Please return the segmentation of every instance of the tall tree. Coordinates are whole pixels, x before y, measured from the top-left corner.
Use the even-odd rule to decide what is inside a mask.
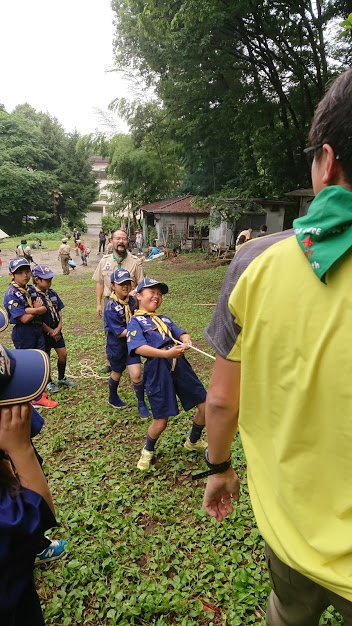
[[[149,84],[153,84],[169,116],[173,119],[178,140],[182,143],[189,175],[189,186],[196,185],[200,172],[207,172],[208,186],[205,192],[217,190],[226,182],[232,181],[234,187],[250,188],[256,195],[263,193],[279,193],[293,186],[307,184],[308,180],[302,155],[311,116],[329,78],[346,59],[347,47],[344,42],[337,43],[324,39],[326,28],[346,12],[347,2],[318,0],[313,4],[301,0],[252,2],[220,0],[179,0],[175,3],[168,0],[142,2],[138,0],[113,0],[112,5],[116,13],[116,58],[118,69],[137,68]]]

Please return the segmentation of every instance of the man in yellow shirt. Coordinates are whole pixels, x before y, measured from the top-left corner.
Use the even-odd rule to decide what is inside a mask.
[[[206,403],[208,481],[204,497],[204,508],[219,521],[234,510],[232,501],[239,498],[239,480],[231,465],[231,445],[238,426],[247,460],[250,497],[259,529],[266,542],[268,568],[272,585],[266,619],[268,626],[317,626],[322,613],[331,603],[343,615],[345,625],[352,626],[352,509],[350,492],[352,481],[352,361],[349,350],[352,340],[351,312],[352,308],[352,163],[352,72],[351,68],[335,81],[320,103],[313,119],[306,156],[311,159],[313,188],[316,196],[306,216],[294,220],[294,232],[278,238],[270,236],[252,242],[243,248],[244,253],[258,249],[259,256],[250,262],[227,299],[221,296],[215,313],[218,319],[223,308],[225,323],[212,321],[205,333],[217,354]],[[232,323],[228,323],[226,305],[231,313]]]

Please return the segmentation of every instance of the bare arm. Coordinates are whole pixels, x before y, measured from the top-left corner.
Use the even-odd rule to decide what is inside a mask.
[[[41,315],[45,313],[47,309],[46,308],[42,303],[41,297],[37,297],[33,304],[33,307],[28,307],[25,309],[26,313],[18,318],[21,322],[25,324],[28,323],[33,320],[36,316],[37,315]]]
[[[15,468],[20,482],[23,487],[30,489],[43,497],[46,501],[53,513],[55,513],[54,507],[48,485],[35,453],[30,438],[31,418],[32,406],[28,403],[26,404],[15,405],[0,408],[0,448],[6,452],[11,459]]]
[[[206,401],[206,425],[208,440],[208,459],[213,464],[221,464],[231,457],[231,445],[237,430],[240,393],[240,377],[241,367],[240,363],[229,361],[217,355],[210,383]],[[222,521],[226,515],[232,512],[233,508],[231,498],[238,500],[239,494],[239,484],[238,477],[233,469],[229,468],[226,472],[209,476],[204,494],[203,505],[209,515],[215,517],[218,521]]]
[[[101,303],[103,295],[104,289],[104,282],[99,280],[96,284],[96,298],[97,302],[96,311],[98,316],[101,317],[102,315],[102,305]]]
[[[155,348],[148,345],[144,345],[139,347],[135,349],[135,353],[142,356],[156,358],[180,358],[183,354],[187,348],[187,344],[177,345],[167,350]]]

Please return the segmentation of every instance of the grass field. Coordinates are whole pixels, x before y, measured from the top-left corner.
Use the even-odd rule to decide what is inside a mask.
[[[114,410],[107,402],[107,378],[98,374],[104,363],[105,341],[102,322],[95,315],[94,285],[90,275],[84,278],[72,276],[70,281],[60,275],[52,283],[64,302],[64,333],[68,351],[69,374],[76,383],[76,389],[59,391],[59,406],[53,410],[41,410],[47,422],[42,434],[34,440],[45,462],[45,469],[56,504],[59,527],[49,534],[54,538],[65,538],[68,542],[66,558],[36,570],[37,584],[44,608],[47,626],[87,625],[92,626],[124,625],[235,626],[265,623],[264,615],[269,586],[264,560],[263,543],[256,527],[246,489],[245,462],[238,436],[233,446],[233,462],[242,480],[241,500],[233,514],[220,525],[202,510],[203,481],[191,482],[191,472],[205,468],[202,454],[185,452],[183,443],[190,429],[192,414],[183,412],[170,422],[156,449],[155,462],[148,473],[142,474],[135,468],[145,439],[147,424],[138,417],[135,398],[127,374],[123,375],[119,393],[129,406],[123,410]],[[168,283],[171,293],[164,297],[162,310],[190,333],[195,345],[206,352],[212,352],[203,337],[203,330],[209,321],[227,268],[208,266],[203,259],[189,254],[177,266],[154,261],[147,266],[148,275]],[[189,350],[187,356],[204,384],[208,385],[212,364],[211,359]],[[338,617],[326,612],[321,624],[332,626],[342,623]],[[11,348],[10,330],[2,333],[2,342]],[[4,276],[0,280],[1,296],[6,291],[9,280]],[[52,371],[56,375],[55,358]]]

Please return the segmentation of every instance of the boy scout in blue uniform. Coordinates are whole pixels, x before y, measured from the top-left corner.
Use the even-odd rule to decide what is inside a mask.
[[[50,356],[51,348],[56,351],[58,358],[57,364],[58,374],[57,387],[50,377],[47,387],[47,390],[54,393],[58,392],[60,387],[75,387],[75,384],[65,376],[67,353],[65,341],[62,332],[62,311],[64,304],[56,292],[51,287],[52,278],[56,275],[48,268],[50,267],[37,265],[32,272],[33,279],[36,295],[41,299],[42,303],[45,307],[45,314],[41,316],[45,345],[45,351]]]
[[[116,269],[111,275],[111,294],[105,306],[104,313],[104,329],[107,333],[106,353],[112,369],[108,383],[109,387],[109,404],[115,408],[122,408],[128,405],[117,394],[119,382],[123,371],[127,368],[133,384],[138,403],[138,411],[141,419],[147,419],[150,414],[144,400],[144,388],[142,380],[141,361],[138,355],[129,356],[127,348],[126,338],[127,332],[127,323],[132,316],[137,304],[135,298],[129,295],[132,287],[132,279],[130,273],[123,269]]]
[[[9,322],[14,325],[12,332],[12,340],[16,349],[38,349],[45,350],[45,344],[42,325],[41,315],[46,312],[46,308],[36,292],[34,287],[28,284],[31,277],[31,272],[29,262],[25,259],[21,257],[10,261],[9,266],[9,271],[12,275],[13,279],[6,292],[4,298],[4,304],[9,318]],[[43,393],[41,397],[36,399],[32,405],[36,407],[54,408],[59,404],[47,398],[47,394]]]
[[[179,411],[176,396],[180,399],[183,408],[186,412],[196,406],[198,410],[195,415],[190,435],[185,442],[184,446],[188,451],[203,450],[207,447],[207,443],[200,439],[205,422],[205,408],[206,390],[196,375],[191,366],[184,356],[184,351],[191,347],[191,338],[186,332],[178,327],[165,315],[157,316],[155,312],[162,303],[162,295],[168,293],[168,286],[150,278],[145,278],[137,285],[136,296],[140,308],[135,313],[128,325],[127,342],[129,354],[145,356],[147,359],[144,365],[144,383],[152,411],[153,421],[148,430],[146,438],[146,443],[137,465],[137,469],[144,470],[149,468],[154,452],[154,448],[160,435],[166,427],[169,417],[178,415]],[[183,345],[178,345],[175,340],[181,341]]]

